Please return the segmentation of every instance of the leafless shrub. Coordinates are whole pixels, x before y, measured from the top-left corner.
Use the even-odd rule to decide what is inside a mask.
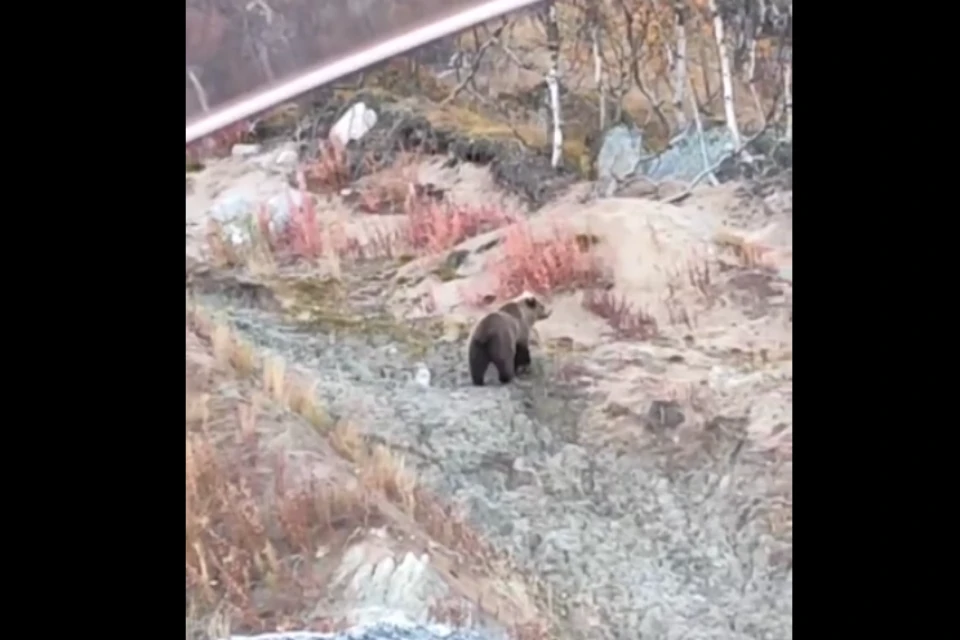
[[[634,308],[633,304],[626,300],[625,296],[616,297],[611,292],[594,289],[589,289],[583,293],[582,304],[586,309],[607,320],[608,324],[614,329],[619,337],[630,339],[647,340],[658,335],[658,326],[655,318],[642,310]]]

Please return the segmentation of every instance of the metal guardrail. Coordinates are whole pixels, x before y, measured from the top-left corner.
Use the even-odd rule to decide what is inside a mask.
[[[191,143],[220,129],[248,118],[318,87],[439,39],[459,32],[504,14],[536,4],[542,0],[491,0],[476,6],[459,10],[453,14],[442,17],[433,16],[420,25],[332,61],[325,61],[275,84],[254,91],[193,119],[186,124],[186,144]]]

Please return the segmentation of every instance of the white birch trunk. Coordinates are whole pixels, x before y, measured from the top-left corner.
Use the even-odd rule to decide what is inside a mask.
[[[766,125],[766,120],[761,101],[756,86],[756,56],[757,42],[755,36],[751,35],[749,42],[749,55],[747,68],[746,72],[748,85],[759,117],[761,121],[761,128]]]
[[[600,46],[600,29],[598,24],[593,24],[591,28],[591,36],[594,67],[594,80],[599,96],[599,128],[601,132],[605,129],[606,121],[606,94],[603,79],[603,67]]]
[[[784,86],[784,108],[786,120],[786,127],[784,139],[788,142],[792,142],[792,60],[787,62],[784,68],[783,78]]]
[[[670,56],[673,67],[673,74],[674,90],[673,103],[675,115],[679,129],[683,130],[686,126],[686,119],[684,111],[684,90],[687,84],[687,45],[685,11],[683,0],[679,0],[674,6],[676,37],[676,51]]]
[[[187,68],[187,74],[196,93],[199,102],[204,112],[209,112],[208,100],[205,92],[198,78],[195,74],[193,69]]]
[[[735,146],[739,148],[741,144],[741,137],[736,117],[730,58],[725,38],[724,24],[717,7],[716,0],[708,0],[708,6],[711,11],[718,50],[718,56],[720,61],[723,98],[725,118]]]
[[[551,2],[548,8],[546,28],[548,49],[550,53],[549,71],[546,75],[546,81],[549,91],[552,126],[552,149],[551,166],[555,168],[559,167],[562,158],[563,142],[562,123],[559,84],[560,77],[559,62],[560,55],[559,30],[557,19],[557,12],[555,4]]]

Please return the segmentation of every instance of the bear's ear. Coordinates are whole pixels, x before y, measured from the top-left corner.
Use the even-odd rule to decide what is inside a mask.
[[[538,305],[538,301],[536,297],[532,296],[529,296],[524,299],[524,303],[531,309],[536,309]]]

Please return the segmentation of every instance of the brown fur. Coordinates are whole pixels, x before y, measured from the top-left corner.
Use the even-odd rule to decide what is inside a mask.
[[[531,364],[529,349],[529,336],[531,327],[539,320],[549,317],[550,313],[540,300],[534,295],[525,293],[482,318],[474,328],[468,342],[468,356],[471,378],[475,385],[483,386],[485,372],[491,362],[497,367],[500,383],[507,384],[514,378],[519,369],[527,367]]]

